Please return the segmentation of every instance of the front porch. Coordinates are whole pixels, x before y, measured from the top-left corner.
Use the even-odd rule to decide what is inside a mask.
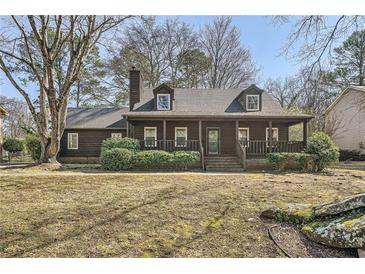
[[[140,140],[141,150],[163,150],[171,152],[178,151],[196,151],[200,152],[202,161],[202,167],[205,167],[207,157],[235,156],[238,160],[244,169],[247,158],[264,158],[268,153],[275,152],[302,152],[306,146],[307,138],[307,119],[280,119],[267,120],[260,119],[222,120],[202,119],[198,120],[168,119],[162,119],[148,120],[140,119],[127,122],[127,136]],[[289,140],[289,127],[300,123],[303,123],[302,140]]]

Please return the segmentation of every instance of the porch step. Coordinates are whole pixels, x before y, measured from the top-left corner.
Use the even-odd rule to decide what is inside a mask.
[[[237,156],[231,155],[220,155],[218,156],[207,156],[205,159],[205,165],[206,171],[229,172],[239,172],[244,171],[240,162],[240,160]]]

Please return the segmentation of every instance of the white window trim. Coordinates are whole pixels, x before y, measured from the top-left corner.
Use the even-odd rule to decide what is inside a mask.
[[[250,135],[249,128],[247,127],[239,127],[238,130],[238,140],[241,140],[239,138],[239,134],[240,130],[247,130],[247,141],[251,140],[250,139]]]
[[[277,141],[279,141],[279,133],[278,128],[274,128],[273,126],[272,130],[274,131],[275,129],[277,132]],[[264,135],[266,135],[266,139],[264,140],[269,141],[268,138],[269,129],[267,126],[266,130],[266,134]]]
[[[122,137],[122,133],[114,132],[111,133],[111,138],[118,137]]]
[[[182,129],[186,130],[185,131],[185,138],[187,142],[187,134],[188,132],[187,127],[175,127],[175,146],[178,147],[186,147],[187,145],[187,143],[186,143],[182,145],[177,145],[177,130]]]
[[[249,111],[256,111],[260,109],[260,100],[259,95],[246,95],[246,110]],[[258,101],[257,105],[257,108],[255,109],[248,108],[248,98],[249,96],[253,97],[257,97],[257,103]]]
[[[167,94],[163,93],[161,94],[157,94],[157,103],[156,101],[157,110],[166,111],[166,110],[170,110],[171,108],[171,99],[170,94]],[[168,107],[167,109],[163,109],[159,108],[159,103],[158,105],[159,100],[159,96],[160,97],[163,96],[168,96]]]
[[[77,150],[78,148],[78,133],[68,133],[68,137],[67,141],[68,140],[67,144],[68,150]],[[71,147],[70,144],[71,146],[72,135],[76,135],[77,136],[76,141],[76,147]]]
[[[157,141],[157,127],[144,127],[144,146],[147,147],[155,147],[157,146],[157,142],[156,142],[152,145],[147,145],[146,142],[146,130],[150,129],[154,129],[155,131],[155,141]]]

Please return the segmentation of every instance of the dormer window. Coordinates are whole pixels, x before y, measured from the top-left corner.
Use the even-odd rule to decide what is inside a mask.
[[[157,94],[157,110],[170,110],[170,94]]]
[[[246,98],[246,110],[249,111],[255,111],[259,110],[259,95],[247,95]]]

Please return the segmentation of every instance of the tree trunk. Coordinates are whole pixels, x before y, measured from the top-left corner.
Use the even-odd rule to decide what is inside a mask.
[[[52,141],[52,138],[41,138],[41,155],[39,161],[40,164],[44,163],[59,164],[57,160],[57,155],[59,146],[60,146],[60,140]]]

